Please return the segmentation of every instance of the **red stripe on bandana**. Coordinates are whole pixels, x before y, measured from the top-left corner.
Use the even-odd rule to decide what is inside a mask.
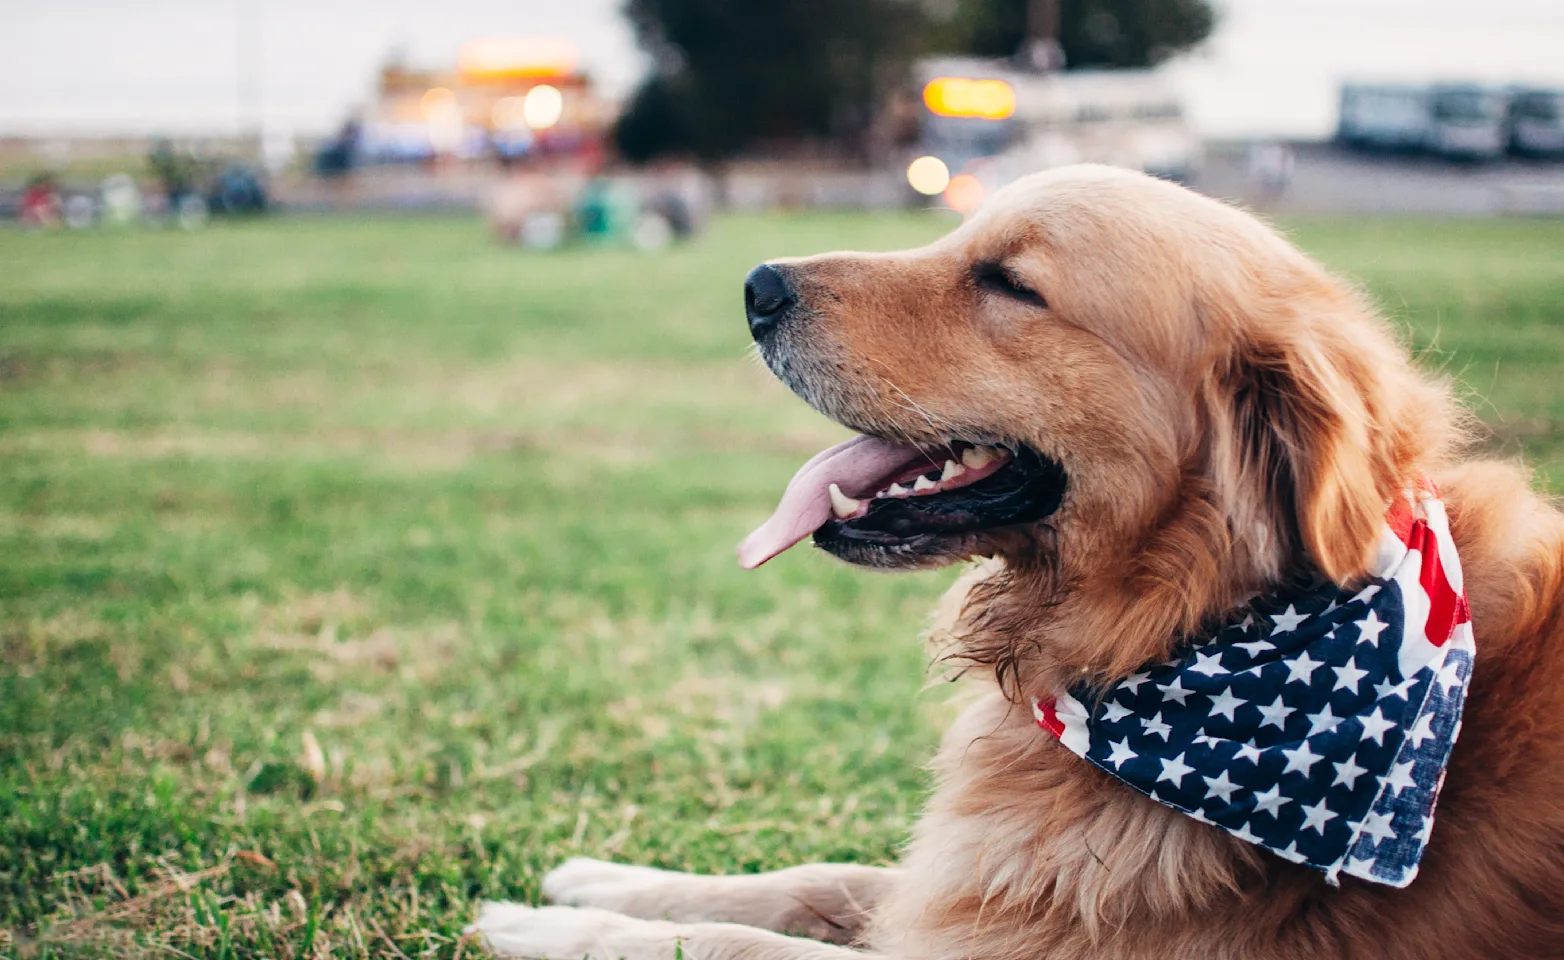
[[[1470,619],[1465,598],[1455,592],[1444,572],[1437,539],[1425,520],[1419,519],[1413,524],[1406,542],[1409,549],[1418,550],[1421,554],[1419,581],[1429,598],[1430,608],[1425,627],[1427,639],[1436,646],[1443,646],[1451,637],[1456,626]]]
[[[1385,520],[1395,536],[1410,550],[1419,550],[1421,561],[1418,580],[1429,598],[1430,607],[1425,626],[1426,639],[1436,647],[1443,647],[1450,639],[1456,626],[1471,620],[1466,598],[1453,589],[1444,571],[1437,538],[1425,519],[1415,518],[1412,500],[1399,497],[1391,506]],[[1419,491],[1437,497],[1437,489],[1431,480],[1424,478],[1418,484]]]
[[[1062,738],[1065,728],[1057,713],[1057,701],[1054,697],[1044,700],[1037,700],[1034,705],[1034,715],[1039,726],[1056,736]]]

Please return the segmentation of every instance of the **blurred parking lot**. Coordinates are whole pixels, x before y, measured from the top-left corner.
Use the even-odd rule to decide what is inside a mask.
[[[1439,157],[1348,151],[1330,143],[1290,144],[1294,164],[1289,184],[1279,195],[1266,198],[1250,174],[1250,144],[1211,145],[1193,185],[1205,192],[1268,209],[1307,214],[1428,215],[1471,216],[1564,214],[1564,163],[1509,159],[1483,164],[1453,162]]]

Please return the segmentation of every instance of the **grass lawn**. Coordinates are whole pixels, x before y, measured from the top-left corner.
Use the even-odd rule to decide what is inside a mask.
[[[800,549],[749,575],[735,568],[732,545],[767,513],[798,463],[841,434],[749,362],[738,284],[750,265],[772,255],[917,244],[947,225],[924,215],[723,218],[695,246],[652,257],[606,250],[533,255],[495,247],[472,220],[282,220],[183,234],[0,235],[0,957],[88,953],[287,957],[481,954],[460,935],[478,897],[535,898],[541,873],[566,856],[587,854],[703,871],[746,871],[820,860],[892,860],[927,786],[922,770],[947,707],[916,638],[926,610],[951,574],[872,576]],[[1360,279],[1410,331],[1427,361],[1462,377],[1500,446],[1553,474],[1564,444],[1564,222],[1399,222],[1297,223],[1294,237],[1335,267]]]

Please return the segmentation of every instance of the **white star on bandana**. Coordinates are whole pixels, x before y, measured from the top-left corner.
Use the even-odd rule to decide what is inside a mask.
[[[1296,631],[1302,623],[1308,619],[1308,613],[1298,614],[1293,604],[1289,604],[1285,612],[1273,615],[1274,628],[1271,633],[1272,636],[1284,633],[1290,633]]]
[[[1459,567],[1442,503],[1426,490],[1394,504],[1381,536],[1372,581],[1353,593],[1328,583],[1305,584],[1253,602],[1211,633],[1187,640],[1172,662],[1151,665],[1109,689],[1077,688],[1034,701],[1036,720],[1070,750],[1152,798],[1293,861],[1316,867],[1334,884],[1341,873],[1401,888],[1412,882],[1431,833],[1438,790],[1456,736],[1475,651]]]

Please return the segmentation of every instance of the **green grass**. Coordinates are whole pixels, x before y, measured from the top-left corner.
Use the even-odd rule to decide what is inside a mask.
[[[799,550],[750,575],[735,569],[732,544],[767,512],[796,464],[839,434],[747,360],[738,284],[748,266],[772,255],[917,244],[945,229],[937,218],[818,216],[723,219],[695,246],[652,257],[598,249],[537,256],[489,245],[478,223],[459,220],[275,221],[187,234],[0,235],[0,934],[0,955],[364,956],[481,954],[460,935],[478,897],[534,898],[542,871],[578,852],[703,871],[745,871],[821,859],[882,862],[892,858],[927,788],[922,769],[946,710],[916,635],[947,574],[877,577]],[[1427,360],[1464,378],[1501,446],[1548,467],[1564,448],[1564,223],[1331,222],[1296,225],[1299,242],[1366,285],[1410,329]]]

